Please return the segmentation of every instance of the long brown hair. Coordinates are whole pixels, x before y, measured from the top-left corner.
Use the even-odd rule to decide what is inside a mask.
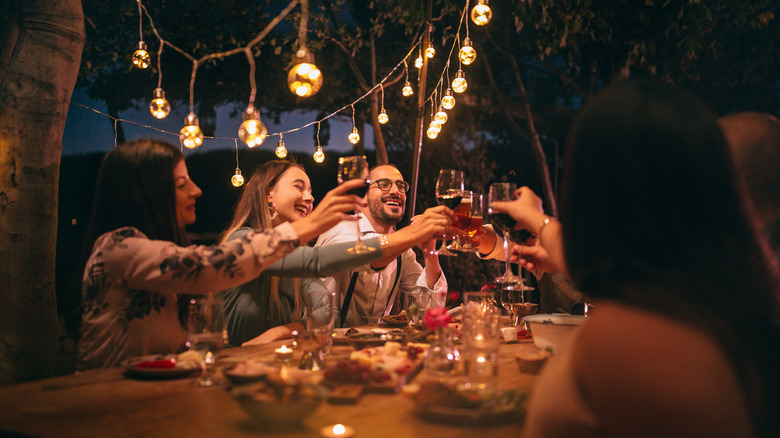
[[[245,227],[258,231],[273,227],[272,219],[273,213],[267,200],[269,192],[276,186],[281,175],[291,168],[296,167],[305,172],[303,167],[291,161],[273,160],[256,167],[235,208],[230,224],[220,237],[220,243],[227,241],[234,232],[240,228]],[[282,306],[279,295],[279,278],[270,277],[266,286],[270,293],[268,300],[268,319],[274,325],[281,325],[282,321]],[[293,319],[299,319],[303,316],[302,295],[299,278],[295,278],[293,282],[294,288],[294,298]]]

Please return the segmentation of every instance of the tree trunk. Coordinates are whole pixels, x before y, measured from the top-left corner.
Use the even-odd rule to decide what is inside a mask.
[[[17,18],[8,23],[18,31],[2,33],[0,60],[9,60],[0,73],[0,261],[0,283],[4,291],[0,308],[0,381],[2,385],[45,377],[51,374],[54,368],[58,331],[55,286],[55,255],[57,223],[59,164],[61,156],[63,132],[69,103],[78,72],[85,35],[83,13],[80,0],[30,0],[25,2],[11,2],[11,16]],[[12,56],[8,57],[7,49],[12,49]]]

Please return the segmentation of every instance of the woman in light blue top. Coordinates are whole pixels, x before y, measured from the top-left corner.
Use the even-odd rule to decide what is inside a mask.
[[[314,248],[302,246],[275,263],[256,279],[221,293],[225,301],[229,343],[234,346],[264,343],[290,336],[293,330],[303,330],[306,317],[318,318],[318,310],[308,316],[304,311],[301,283],[307,282],[307,293],[327,292],[325,285],[317,278],[330,276],[338,272],[364,265],[380,258],[385,254],[413,246],[416,242],[429,238],[435,231],[428,224],[411,225],[398,232],[364,240],[365,244],[378,250],[362,254],[348,254],[346,250],[355,243],[344,243]],[[254,171],[236,208],[230,225],[223,235],[222,242],[239,238],[251,231],[268,229],[286,222],[293,222],[304,218],[312,211],[314,198],[311,193],[311,184],[308,176],[300,165],[286,161],[270,161],[260,166]]]

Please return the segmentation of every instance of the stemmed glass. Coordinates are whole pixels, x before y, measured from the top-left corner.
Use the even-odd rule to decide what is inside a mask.
[[[501,285],[501,305],[513,315],[513,319],[506,325],[512,326],[516,326],[522,317],[537,313],[539,305],[533,298],[532,294],[535,288],[525,285],[523,281],[513,283],[506,283]]]
[[[348,156],[339,158],[338,173],[338,185],[346,181],[354,179],[360,179],[364,180],[366,184],[364,186],[354,189],[349,192],[362,198],[365,197],[370,182],[368,178],[369,171],[367,162],[365,156]],[[361,237],[361,233],[358,220],[356,223],[357,237],[355,245],[351,248],[347,249],[347,253],[353,254],[358,254],[370,252],[377,249],[363,244]]]
[[[224,303],[222,299],[213,294],[202,296],[195,296],[189,301],[188,316],[188,333],[187,342],[190,349],[199,353],[201,357],[201,374],[199,379],[194,382],[197,386],[213,386],[223,384],[219,379],[214,378],[212,372],[215,356],[223,349],[227,342],[227,334],[225,326]]]
[[[505,213],[494,212],[492,208],[493,202],[503,201],[503,202],[515,199],[516,184],[504,182],[491,184],[488,196],[488,212],[494,228],[503,235],[503,242],[505,257],[505,270],[504,274],[496,279],[496,283],[513,283],[519,281],[512,272],[510,266],[509,232],[514,228],[516,222],[509,214]]]
[[[464,189],[464,176],[463,171],[450,169],[441,169],[437,181],[435,189],[435,193],[437,201],[440,205],[444,205],[453,210],[460,204],[462,197],[462,193]],[[451,256],[457,255],[448,250],[445,244],[447,236],[444,235],[445,240],[438,251],[433,251],[432,254]]]

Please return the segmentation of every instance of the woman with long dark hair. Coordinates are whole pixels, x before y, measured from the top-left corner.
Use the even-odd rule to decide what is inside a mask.
[[[543,213],[540,199],[527,188],[520,189],[517,201],[497,206],[517,219],[519,227],[535,233],[542,244],[514,250],[527,267],[568,273],[578,288],[595,303],[594,310],[568,350],[548,364],[531,400],[526,421],[526,436],[776,436],[779,390],[778,277],[769,260],[766,245],[751,226],[737,186],[726,143],[713,114],[695,98],[679,88],[659,82],[645,80],[620,83],[596,95],[579,113],[567,144],[560,223]]]
[[[190,179],[182,153],[170,144],[152,140],[139,140],[117,146],[105,156],[100,170],[86,244],[89,256],[85,257],[82,292],[82,332],[79,342],[78,369],[115,366],[127,357],[175,352],[184,342],[186,333],[179,320],[177,294],[205,294],[243,283],[259,275],[267,266],[296,248],[300,241],[308,241],[347,217],[346,212],[362,208],[360,198],[345,193],[360,186],[361,182],[347,182],[328,193],[316,210],[300,221],[249,234],[240,239],[218,246],[190,246],[182,227],[195,221],[195,201],[202,192]]]
[[[416,218],[413,224],[397,232],[363,240],[365,244],[378,250],[360,254],[351,254],[346,251],[354,245],[354,241],[312,248],[302,246],[270,266],[263,274],[247,283],[222,292],[225,302],[229,341],[231,345],[258,344],[289,336],[293,330],[303,330],[306,317],[319,318],[324,308],[312,309],[313,313],[305,313],[303,293],[319,296],[328,290],[318,277],[327,277],[339,272],[365,265],[382,258],[394,258],[402,251],[443,231],[451,222],[451,212],[443,207],[437,207]],[[252,231],[266,230],[287,222],[294,223],[307,217],[314,201],[310,179],[302,167],[289,161],[269,161],[258,167],[253,173],[236,207],[232,220],[221,241],[228,242]]]

